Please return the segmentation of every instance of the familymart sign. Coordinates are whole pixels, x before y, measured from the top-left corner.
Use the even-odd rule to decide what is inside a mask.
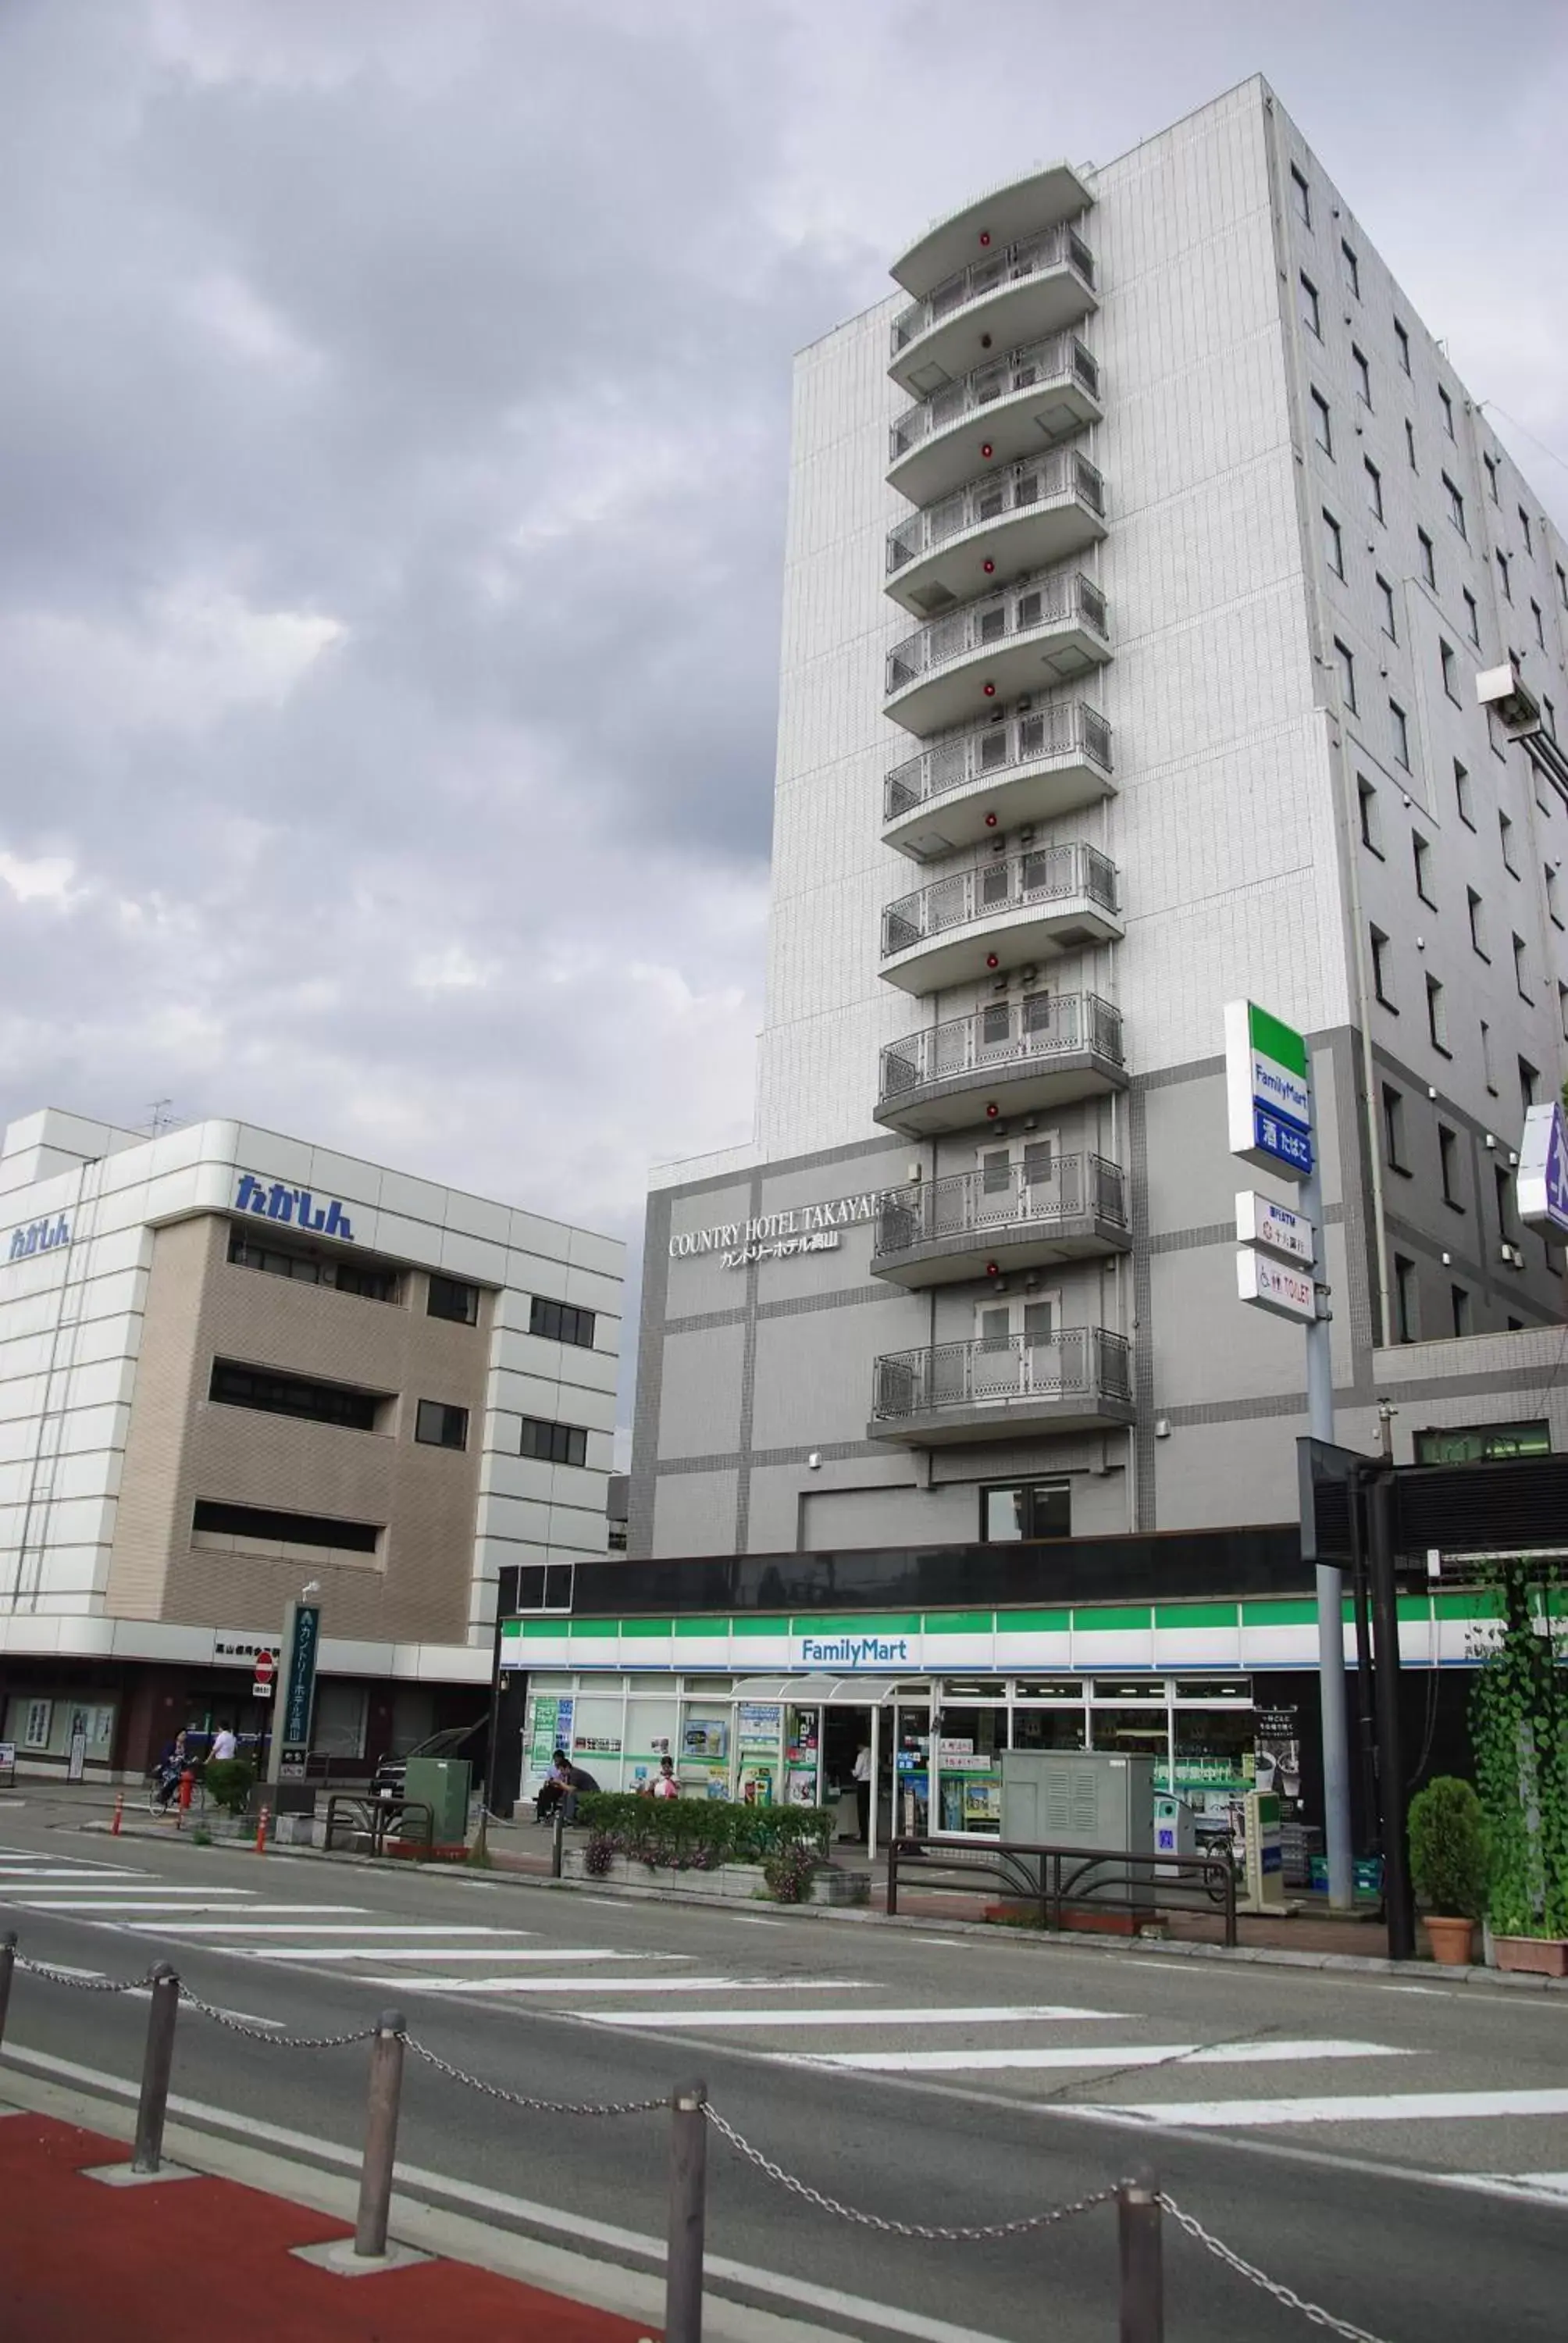
[[[1304,1036],[1252,1001],[1227,1003],[1224,1013],[1229,1151],[1259,1170],[1296,1181],[1309,1179],[1314,1167],[1312,1090]]]

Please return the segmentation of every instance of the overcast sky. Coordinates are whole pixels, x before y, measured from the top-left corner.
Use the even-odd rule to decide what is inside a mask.
[[[1371,0],[1359,7],[918,0],[0,0],[0,1115],[51,1102],[135,1124],[163,1097],[180,1119],[231,1113],[636,1239],[648,1163],[748,1137],[765,911],[790,353],[888,290],[887,259],[930,217],[1044,159],[1103,162],[1256,69],[1267,74],[1547,503],[1568,520],[1568,269],[1563,265],[1568,13],[1557,1]]]

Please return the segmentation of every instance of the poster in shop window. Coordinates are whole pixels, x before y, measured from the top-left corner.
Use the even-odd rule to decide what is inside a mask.
[[[1257,1711],[1254,1723],[1255,1785],[1258,1790],[1279,1795],[1284,1815],[1294,1815],[1301,1796],[1301,1746],[1298,1709],[1292,1707]]]

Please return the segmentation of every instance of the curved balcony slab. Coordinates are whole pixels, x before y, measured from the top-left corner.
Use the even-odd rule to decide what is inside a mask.
[[[1020,347],[1076,326],[1098,308],[1094,253],[1074,228],[1064,223],[980,258],[945,280],[892,320],[890,376],[912,398],[926,397],[947,381],[983,365],[996,351]]]
[[[875,1120],[884,1127],[918,1139],[1027,1114],[1126,1088],[1129,1078],[1123,1057],[1121,1012],[1094,994],[1036,995],[990,1004],[965,1017],[931,1027],[882,1049]]]
[[[1111,659],[1105,600],[1094,583],[1080,572],[1019,581],[1012,586],[931,621],[895,645],[887,656],[885,714],[906,729],[920,737],[980,721],[1010,701],[1084,674]]]
[[[1120,940],[1124,931],[1118,907],[1116,867],[1100,850],[1081,842],[1035,848],[951,875],[884,909],[880,975],[901,990],[920,995],[981,980],[1002,970]]]
[[[1048,1342],[1020,1335],[998,1343],[980,1339],[883,1356],[875,1361],[869,1438],[925,1447],[1130,1425],[1133,1421],[1130,1349],[1126,1340],[1105,1329],[1062,1328]]]
[[[1057,703],[980,726],[930,745],[885,778],[883,841],[916,862],[935,860],[982,840],[997,830],[1042,822],[1114,795],[1110,728],[1097,712],[1080,703]]]
[[[957,488],[988,464],[1014,463],[1071,437],[1103,418],[1099,367],[1079,337],[1064,334],[1028,347],[940,388],[897,417],[890,431],[890,484],[912,503],[924,506]]]
[[[1073,447],[1050,449],[1024,463],[1000,468],[910,517],[888,535],[886,592],[914,616],[931,616],[993,590],[998,578],[1010,578],[1050,569],[1083,553],[1106,536],[1103,483],[1099,471]]]
[[[873,1226],[871,1273],[911,1291],[1102,1256],[1131,1249],[1123,1176],[1119,1167],[1094,1154],[1053,1155],[1043,1166],[1011,1165],[997,1172],[981,1170],[922,1182],[882,1197]]]
[[[1049,226],[1079,217],[1093,201],[1091,190],[1079,173],[1062,162],[991,191],[931,225],[894,263],[890,272],[897,283],[916,298],[924,297],[969,263]]]

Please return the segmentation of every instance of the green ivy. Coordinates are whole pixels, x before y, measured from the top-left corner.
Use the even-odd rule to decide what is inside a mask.
[[[768,1806],[698,1798],[658,1799],[626,1793],[592,1793],[578,1798],[578,1817],[590,1832],[590,1847],[605,1847],[605,1862],[612,1853],[660,1868],[709,1870],[729,1862],[761,1863],[790,1848],[805,1848],[814,1863],[826,1860],[832,1819],[831,1810],[820,1807]]]
[[[1494,1564],[1470,1644],[1479,1664],[1471,1694],[1471,1723],[1488,1853],[1487,1917],[1497,1935],[1568,1937],[1568,1655],[1552,1594],[1528,1563],[1517,1557]]]

